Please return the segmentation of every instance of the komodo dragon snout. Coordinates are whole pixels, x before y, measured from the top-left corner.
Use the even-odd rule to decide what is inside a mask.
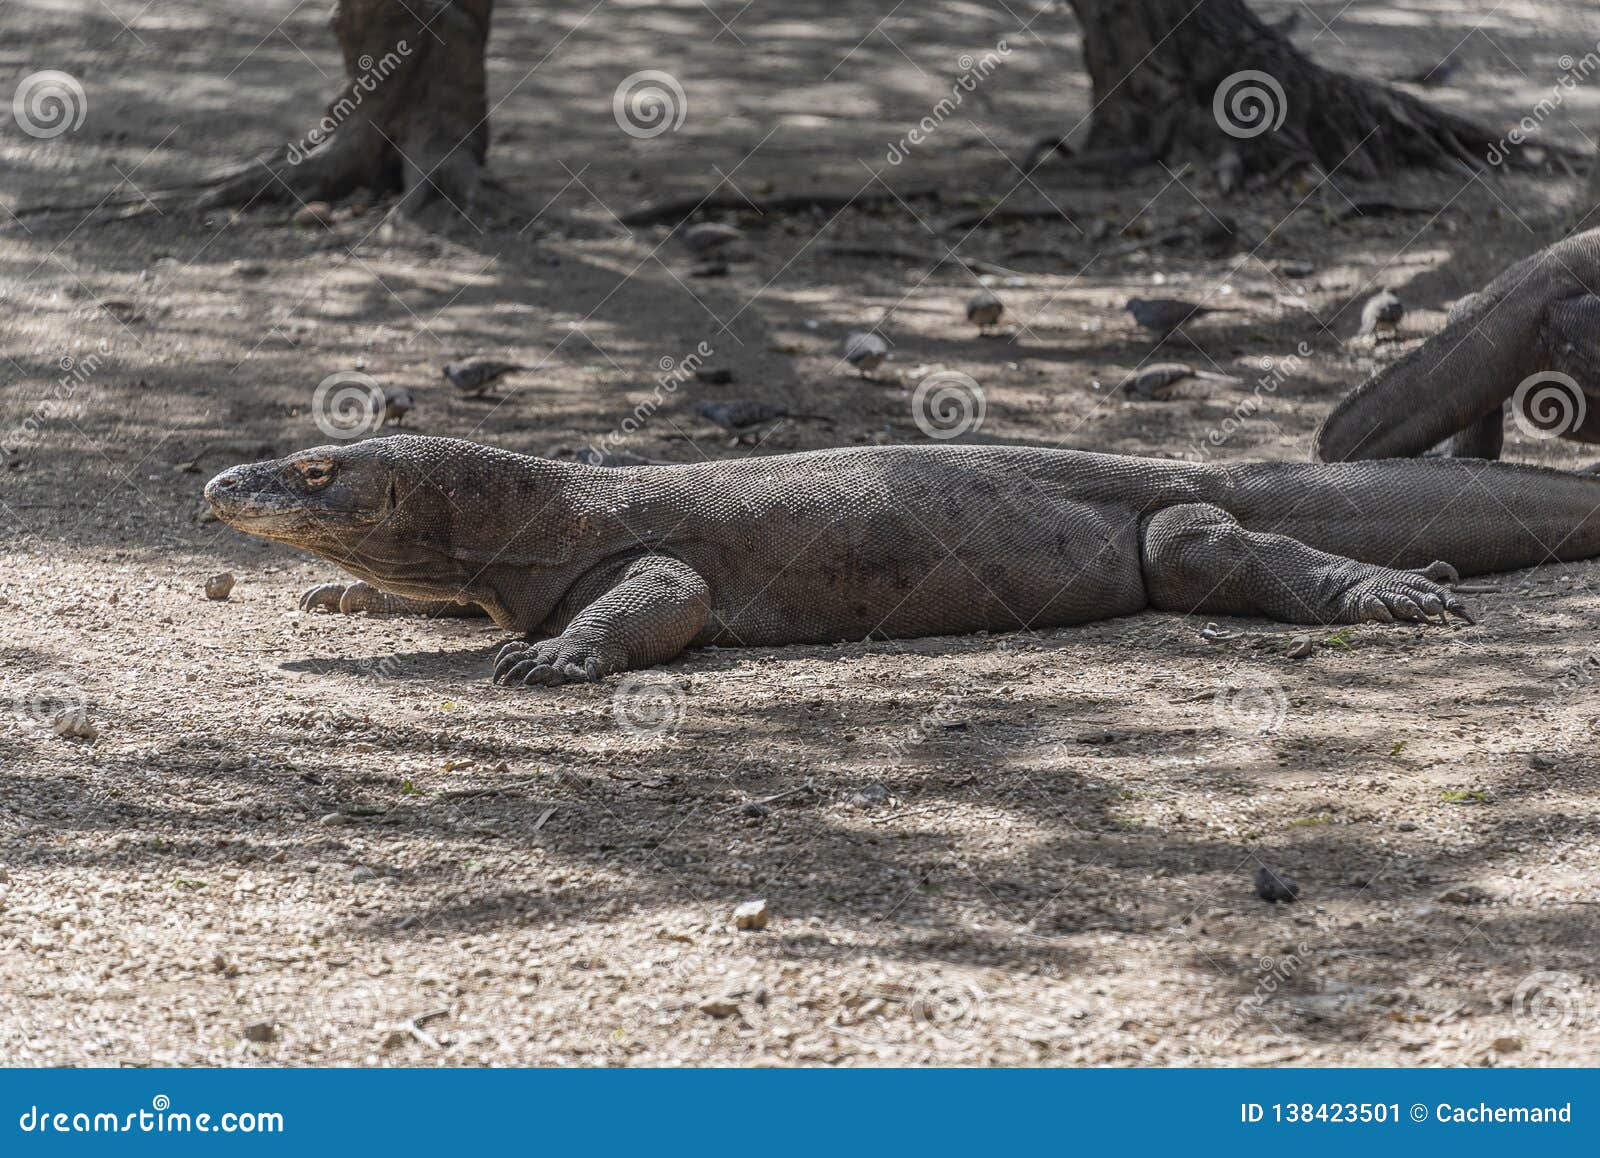
[[[353,448],[327,447],[301,452],[283,459],[240,465],[220,473],[207,484],[204,495],[219,520],[255,535],[292,542],[310,548],[313,540],[335,541],[357,525],[369,526],[380,522],[392,506],[389,473],[369,455],[353,454]]]
[[[301,598],[306,609],[487,615],[523,637],[501,650],[494,673],[501,684],[548,685],[586,681],[667,661],[689,646],[758,646],[1041,629],[1155,609],[1212,614],[1255,614],[1312,624],[1468,619],[1468,609],[1449,588],[1455,577],[1600,555],[1600,478],[1469,460],[1197,464],[1025,447],[915,446],[852,448],[691,464],[607,468],[553,461],[457,440],[398,435],[233,469],[206,488],[219,517],[241,530],[300,547],[339,564],[362,582],[315,586]]]

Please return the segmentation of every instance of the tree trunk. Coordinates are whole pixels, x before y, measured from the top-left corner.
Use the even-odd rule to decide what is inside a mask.
[[[1489,131],[1379,83],[1327,70],[1311,62],[1282,34],[1260,21],[1241,0],[1069,0],[1082,30],[1084,57],[1092,82],[1095,101],[1088,147],[1096,153],[1140,148],[1157,158],[1237,154],[1247,171],[1271,170],[1298,160],[1368,179],[1403,166],[1483,165],[1497,141]]]
[[[481,194],[489,137],[484,58],[494,0],[338,0],[331,22],[344,56],[346,80],[320,121],[273,158],[226,179],[203,199],[206,204],[245,205],[259,201],[336,200],[361,189],[377,197],[399,192],[407,209],[448,206],[470,218]]]

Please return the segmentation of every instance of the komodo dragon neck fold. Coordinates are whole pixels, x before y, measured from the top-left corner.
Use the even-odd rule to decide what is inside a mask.
[[[1297,623],[1467,619],[1466,607],[1445,585],[1457,576],[1600,555],[1600,478],[1465,459],[1209,465],[1020,447],[900,447],[847,449],[688,465],[610,469],[556,463],[456,440],[401,436],[306,451],[285,459],[236,467],[211,480],[206,493],[221,519],[243,530],[301,547],[353,571],[364,582],[313,587],[302,605],[341,611],[488,613],[504,628],[525,634],[497,659],[496,679],[509,684],[562,684],[665,661],[691,645],[771,645],[1054,627],[1145,610],[1264,615]]]

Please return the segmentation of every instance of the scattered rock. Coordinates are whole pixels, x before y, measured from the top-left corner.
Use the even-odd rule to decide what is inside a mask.
[[[694,377],[700,382],[712,385],[723,385],[730,384],[734,377],[732,370],[725,367],[702,367],[694,371]]]
[[[738,1002],[733,998],[724,996],[707,998],[701,1001],[698,1006],[699,1010],[714,1018],[724,1018],[732,1016],[738,1013],[739,1007]]]
[[[703,222],[687,227],[680,236],[683,243],[692,253],[709,254],[742,240],[743,235],[739,229],[725,224],[710,222]]]
[[[1491,894],[1476,886],[1467,885],[1454,887],[1440,894],[1436,899],[1441,903],[1461,905],[1469,905],[1483,903],[1493,899]]]
[[[1531,769],[1538,770],[1547,770],[1556,767],[1556,761],[1552,758],[1536,753],[1528,756],[1528,764]]]
[[[293,216],[292,222],[295,226],[303,228],[311,228],[321,225],[332,225],[332,207],[326,201],[312,201],[302,206]]]
[[[376,879],[379,875],[377,871],[368,866],[358,865],[349,871],[347,878],[353,885]]]
[[[86,712],[80,709],[59,713],[52,721],[52,729],[56,735],[63,738],[91,740],[98,739],[99,731],[88,719]]]
[[[412,1040],[410,1033],[402,1028],[391,1028],[385,1035],[380,1047],[386,1051],[398,1048]]]
[[[232,270],[235,276],[247,279],[256,279],[266,276],[270,268],[262,261],[238,260],[233,263]]]
[[[1495,1053],[1505,1054],[1520,1051],[1523,1047],[1523,1042],[1521,1038],[1516,1036],[1503,1036],[1495,1039],[1491,1044],[1491,1048]]]
[[[1315,649],[1315,645],[1309,634],[1300,634],[1292,637],[1286,652],[1287,657],[1293,659],[1305,658],[1311,655]]]
[[[752,801],[745,804],[741,810],[742,815],[753,818],[764,818],[770,815],[770,808],[764,804]]]
[[[350,823],[350,818],[342,813],[338,812],[333,812],[322,816],[318,819],[317,824],[325,826],[333,826],[344,825]]]
[[[276,1026],[274,1022],[264,1020],[246,1025],[243,1031],[246,1040],[258,1043],[270,1043],[276,1039]]]
[[[767,928],[769,917],[768,903],[764,898],[740,904],[734,911],[733,916],[735,927],[740,930],[758,931]]]
[[[235,576],[230,572],[224,572],[211,576],[206,580],[204,589],[207,599],[215,601],[224,601],[228,600],[235,583]]]
[[[1415,822],[1405,821],[1397,824],[1397,831],[1404,832],[1412,832],[1417,831],[1418,826]]]
[[[871,783],[855,791],[847,800],[847,804],[853,808],[862,809],[870,808],[887,802],[890,796],[888,790],[882,785],[878,783]]]
[[[1126,738],[1123,734],[1102,730],[1098,731],[1091,731],[1080,734],[1075,738],[1078,743],[1092,745],[1106,745],[1116,743]]]
[[[1290,903],[1297,900],[1300,892],[1300,884],[1286,875],[1274,871],[1262,865],[1255,874],[1254,881],[1257,895],[1264,901],[1271,903]]]
[[[708,261],[694,264],[688,271],[688,275],[692,278],[718,278],[727,276],[729,268],[726,262],[716,261]]]

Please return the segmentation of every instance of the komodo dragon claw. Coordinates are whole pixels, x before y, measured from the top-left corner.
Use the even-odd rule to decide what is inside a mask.
[[[509,642],[497,653],[492,682],[498,685],[551,686],[580,682],[594,682],[602,678],[604,665],[600,657],[562,637],[532,642],[518,641]]]

